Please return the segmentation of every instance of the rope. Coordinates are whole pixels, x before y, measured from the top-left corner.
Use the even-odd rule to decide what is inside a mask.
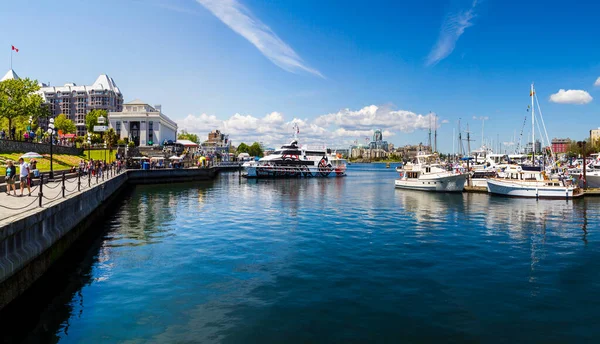
[[[33,201],[29,204],[23,207],[15,208],[5,206],[1,205],[0,206],[2,208],[4,208],[10,210],[22,210],[26,208],[27,208],[33,204],[38,201],[38,197],[34,197]]]

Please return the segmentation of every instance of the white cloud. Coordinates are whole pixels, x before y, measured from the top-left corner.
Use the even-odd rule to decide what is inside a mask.
[[[594,85],[594,86],[599,87],[600,87],[600,77],[598,77],[595,82]]]
[[[445,119],[441,121],[441,124],[448,124],[449,122],[449,120]]]
[[[550,101],[555,103],[568,104],[576,104],[580,105],[590,103],[593,99],[591,95],[587,92],[583,90],[568,90],[560,89],[557,93],[550,95]]]
[[[295,73],[301,71],[307,72],[322,77],[324,77],[318,70],[308,67],[297,53],[287,44],[282,40],[265,24],[258,19],[254,17],[250,11],[236,0],[195,0],[200,4],[206,8],[231,29],[246,39],[251,43],[266,57],[279,67],[289,72]]]
[[[403,110],[393,110],[388,107],[380,107],[372,105],[356,110],[344,109],[337,112],[320,116],[312,120],[296,118],[286,121],[283,114],[276,112],[272,112],[262,117],[241,114],[237,113],[224,120],[217,119],[214,115],[202,114],[198,116],[190,115],[183,119],[177,121],[179,128],[198,134],[204,139],[209,131],[217,129],[229,135],[234,143],[261,141],[268,145],[274,147],[290,140],[293,136],[295,123],[299,126],[301,142],[311,144],[322,143],[332,146],[347,145],[358,139],[361,143],[366,137],[371,138],[375,129],[381,129],[385,140],[395,136],[397,132],[409,133],[418,130],[436,126],[434,114],[423,115]],[[437,123],[438,128],[442,123],[448,123],[447,119]]]
[[[315,119],[315,123],[321,126],[326,127],[333,125],[350,130],[372,130],[378,128],[384,128],[409,133],[419,129],[427,129],[435,126],[435,114],[421,115],[410,111],[402,110],[393,110],[388,107],[380,107],[371,105],[355,111],[345,109],[341,110],[336,113],[332,113],[320,116]]]
[[[465,29],[473,25],[472,20],[475,16],[475,8],[477,4],[477,0],[474,0],[469,9],[453,13],[448,14],[444,20],[438,39],[436,43],[430,52],[426,60],[426,65],[429,66],[435,65],[452,53],[459,38],[464,33]]]

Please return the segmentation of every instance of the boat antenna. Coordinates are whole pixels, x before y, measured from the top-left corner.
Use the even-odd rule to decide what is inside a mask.
[[[299,133],[299,128],[298,124],[294,122],[293,128],[294,136],[294,140],[298,141],[297,140],[297,136]]]

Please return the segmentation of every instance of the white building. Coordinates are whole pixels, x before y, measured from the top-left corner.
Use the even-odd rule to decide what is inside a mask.
[[[124,104],[122,112],[108,112],[109,127],[114,129],[120,139],[127,139],[135,143],[136,146],[157,146],[168,140],[176,141],[177,124],[161,112],[161,105],[152,106],[138,99]]]

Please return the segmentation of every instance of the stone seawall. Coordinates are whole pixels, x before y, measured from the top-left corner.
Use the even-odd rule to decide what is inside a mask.
[[[81,227],[75,231],[71,231],[112,197],[117,195],[118,191],[126,184],[127,174],[121,174],[113,179],[57,204],[34,213],[26,217],[13,222],[0,229],[0,309],[23,292],[49,268],[51,264],[59,258],[77,238],[85,228]]]
[[[25,217],[21,217],[0,227],[0,310],[30,287],[56,260],[62,256],[89,226],[92,222],[105,218],[104,210],[111,204],[113,199],[128,185],[172,183],[214,179],[219,172],[218,168],[201,169],[130,170],[129,170],[93,188],[70,197],[61,202],[45,208],[32,209]]]
[[[18,141],[6,140],[0,140],[0,153],[23,152],[35,152],[41,154],[50,154],[50,144],[45,144],[35,143]],[[79,155],[83,154],[83,149],[74,147],[68,147],[53,145],[52,149],[54,154],[60,154]]]

